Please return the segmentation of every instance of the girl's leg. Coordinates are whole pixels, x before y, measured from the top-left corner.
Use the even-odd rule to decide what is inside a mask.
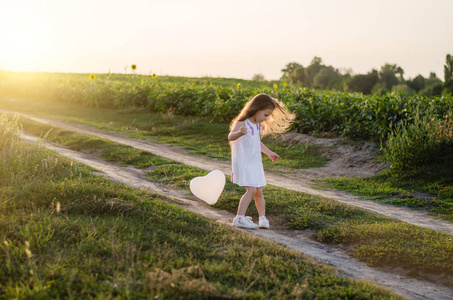
[[[256,188],[254,187],[246,187],[246,192],[241,198],[238,208],[237,215],[245,215],[247,209],[251,201],[256,193]]]
[[[256,188],[256,192],[254,196],[255,202],[256,207],[258,211],[260,217],[263,216],[265,216],[265,204],[262,188]]]

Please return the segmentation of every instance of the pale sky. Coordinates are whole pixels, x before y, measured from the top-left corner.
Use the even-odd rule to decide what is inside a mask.
[[[352,69],[354,73],[366,73],[386,63],[397,64],[405,70],[405,79],[420,74],[427,78],[432,71],[443,80],[443,68],[447,53],[453,54],[453,0],[297,0],[261,1],[235,0],[224,1],[206,0],[121,0],[0,0],[0,70],[93,73],[125,73],[125,69],[130,73],[130,64],[137,64],[136,73],[196,77],[206,76],[250,79],[254,74],[261,73],[269,80],[280,78],[285,64],[295,61],[305,66],[309,65],[314,56],[321,57],[324,64],[340,69]]]

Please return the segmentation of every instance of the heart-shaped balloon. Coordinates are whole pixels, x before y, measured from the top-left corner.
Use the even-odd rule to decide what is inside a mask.
[[[214,170],[205,176],[201,177],[197,177],[193,178],[190,182],[190,190],[194,195],[207,203],[211,205],[215,204],[220,196],[224,188],[225,184],[225,176],[223,172],[219,170]]]

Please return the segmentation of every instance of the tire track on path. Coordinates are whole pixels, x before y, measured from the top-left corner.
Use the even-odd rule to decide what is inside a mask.
[[[310,187],[306,179],[299,175],[295,174],[279,174],[266,171],[266,177],[267,183],[276,186],[294,190],[309,194],[330,198],[340,202],[362,208],[372,212],[390,217],[418,226],[423,227],[453,235],[453,223],[441,219],[437,219],[431,216],[425,211],[415,210],[405,207],[400,207],[380,204],[374,201],[361,199],[358,197],[340,191],[318,190]],[[47,118],[37,117],[29,114],[0,109],[0,112],[14,114],[42,123],[85,134],[94,136],[139,149],[160,156],[180,162],[187,165],[210,171],[217,169],[223,171],[227,176],[231,174],[230,162],[221,161],[199,156],[191,155],[179,147],[126,137],[120,135],[115,133],[109,133],[85,126],[67,123]]]
[[[289,236],[276,230],[252,230],[233,228],[257,237],[272,241],[301,253],[315,260],[329,265],[338,270],[340,275],[363,280],[367,280],[387,288],[408,299],[453,299],[453,290],[436,284],[411,278],[369,267],[365,264],[351,257],[344,251],[336,247],[318,242],[297,234]],[[155,184],[145,177],[142,171],[131,167],[120,167],[108,162],[99,159],[91,155],[75,151],[43,141],[35,136],[23,133],[22,138],[30,143],[39,143],[43,146],[73,160],[98,170],[96,174],[135,188],[143,189],[163,195],[178,203],[182,207],[206,217],[215,219],[217,222],[231,226],[231,222],[234,215],[228,212],[216,210],[200,201],[194,200],[194,196],[188,196],[188,192],[174,190]]]

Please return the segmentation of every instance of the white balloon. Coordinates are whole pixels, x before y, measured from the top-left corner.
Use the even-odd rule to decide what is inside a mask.
[[[190,182],[190,190],[194,195],[207,203],[211,205],[215,204],[220,196],[224,188],[225,184],[225,176],[223,172],[219,170],[214,170],[205,176],[201,177],[197,177],[193,178]]]

